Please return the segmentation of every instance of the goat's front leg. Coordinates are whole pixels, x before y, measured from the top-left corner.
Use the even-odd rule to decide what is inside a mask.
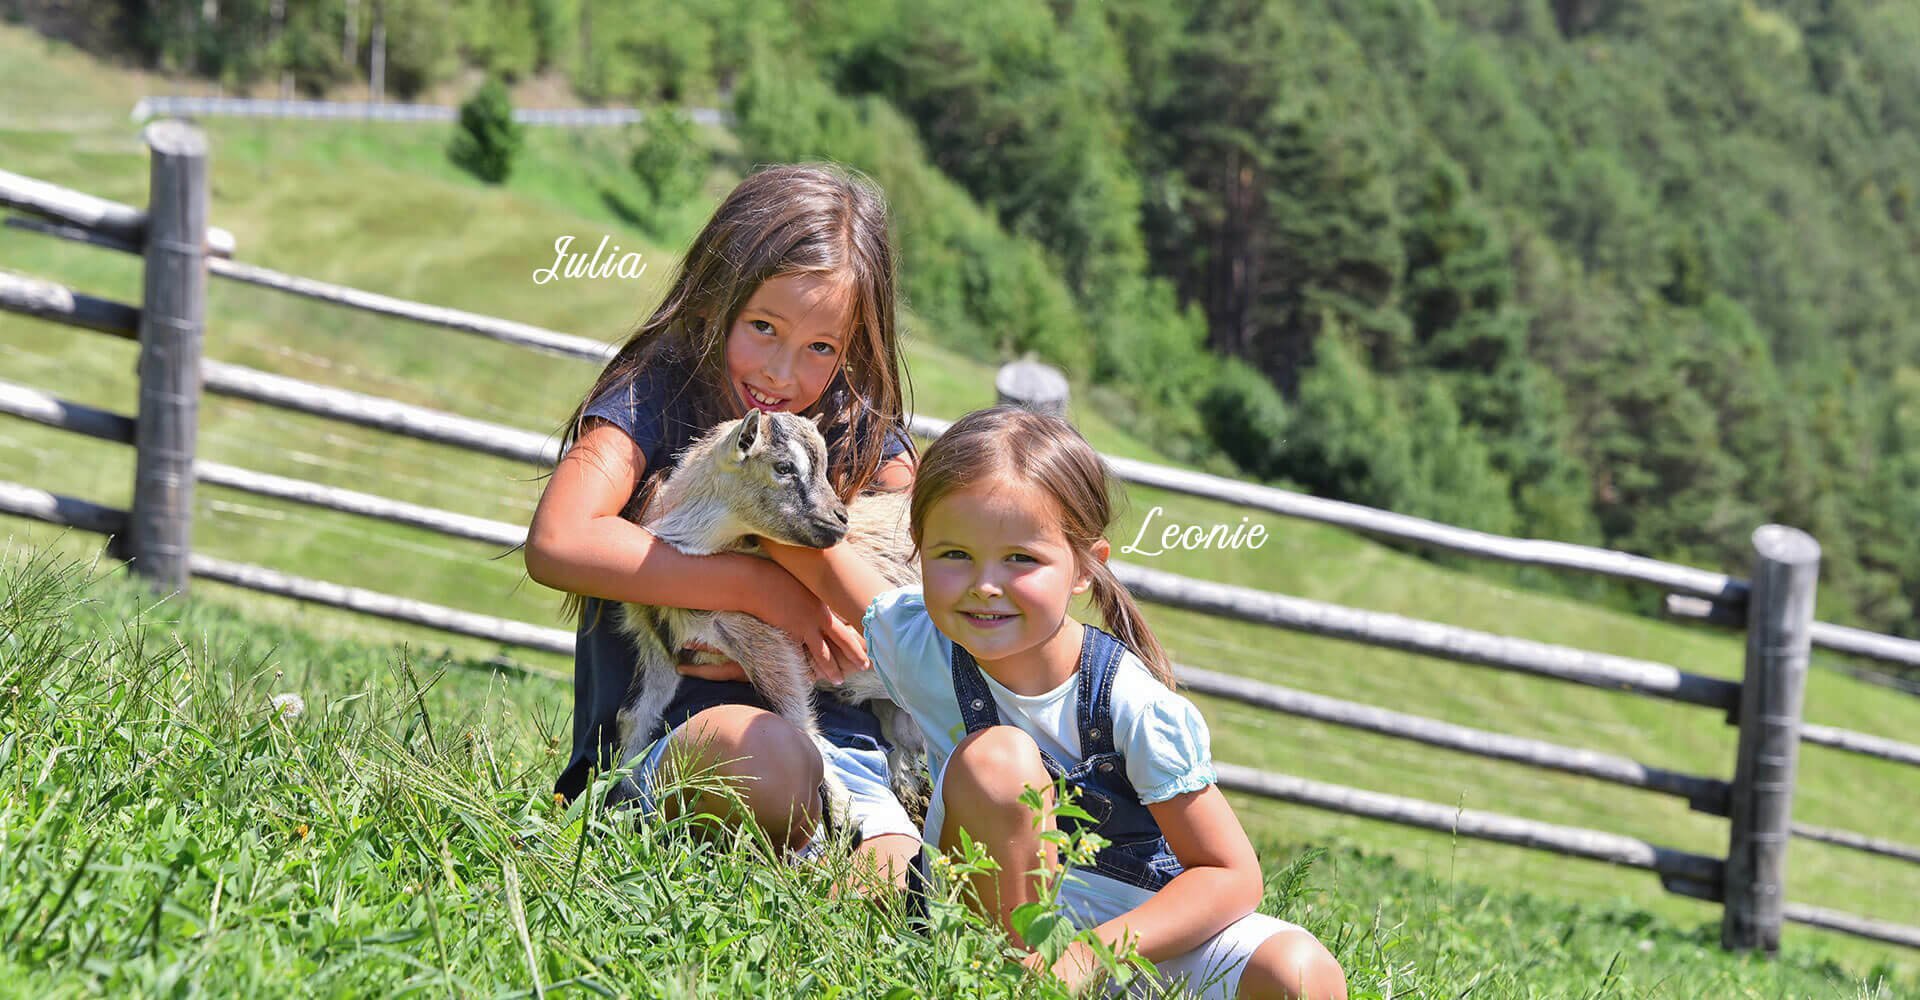
[[[634,678],[626,704],[618,711],[619,754],[616,767],[637,767],[644,752],[649,748],[666,705],[678,689],[680,679],[676,671],[655,652],[643,650],[637,658]],[[630,772],[623,776],[608,793],[604,806],[610,809],[642,798],[639,778]]]
[[[898,800],[916,820],[924,819],[931,796],[930,783],[924,773],[926,761],[924,733],[911,715],[892,701],[884,699],[876,699],[868,703],[881,725],[882,734],[892,748],[888,754],[889,786]]]
[[[834,771],[828,746],[819,729],[814,709],[814,690],[804,651],[793,638],[749,614],[721,613],[714,618],[715,644],[742,666],[752,683],[774,710],[812,741],[823,757],[828,822],[831,829],[844,829],[851,820],[851,795]]]

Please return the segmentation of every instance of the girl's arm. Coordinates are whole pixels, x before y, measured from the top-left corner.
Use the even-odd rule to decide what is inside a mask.
[[[912,489],[917,467],[910,452],[903,451],[881,465],[870,482],[870,487],[887,492],[906,492]]]
[[[862,620],[869,605],[876,596],[894,588],[853,546],[843,541],[823,550],[789,545],[761,537],[760,543],[763,550],[793,578],[800,582],[845,621],[856,622]]]
[[[789,545],[761,537],[761,547],[773,560],[827,604],[840,618],[850,623],[860,622],[873,598],[893,588],[853,547],[843,541],[823,550]],[[903,452],[882,464],[871,481],[871,485],[890,492],[903,492],[911,490],[917,469],[909,453]]]
[[[611,600],[695,609],[745,611],[790,633],[805,645],[824,674],[835,680],[864,663],[864,645],[856,629],[835,618],[814,594],[787,572],[753,556],[736,553],[688,556],[619,515],[645,470],[645,456],[627,433],[611,423],[595,420],[558,463],[536,509],[525,550],[526,572],[538,583],[564,591]]]
[[[1228,801],[1215,784],[1147,806],[1185,870],[1140,906],[1094,928],[1096,936],[1115,948],[1130,934],[1141,956],[1155,962],[1193,950],[1257,907],[1265,888],[1256,854]],[[1091,956],[1082,948],[1070,949],[1057,966],[1055,972],[1070,983],[1096,970]]]

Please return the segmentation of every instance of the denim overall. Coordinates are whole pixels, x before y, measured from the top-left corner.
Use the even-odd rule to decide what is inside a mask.
[[[1114,747],[1111,704],[1114,680],[1126,648],[1116,637],[1094,626],[1086,625],[1078,668],[1079,683],[1076,721],[1082,761],[1068,770],[1043,750],[1040,757],[1047,772],[1056,782],[1063,777],[1080,792],[1078,805],[1094,818],[1090,828],[1110,842],[1094,858],[1094,872],[1152,891],[1159,890],[1184,870],[1125,773],[1124,757]],[[968,735],[1001,722],[992,695],[974,658],[958,643],[952,643],[952,670],[954,689]],[[1089,826],[1085,820],[1062,818],[1059,827],[1068,834]]]

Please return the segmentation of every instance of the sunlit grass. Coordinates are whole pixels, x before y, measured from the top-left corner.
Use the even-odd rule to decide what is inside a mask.
[[[564,742],[543,681],[490,672],[482,662],[402,654],[383,646],[333,641],[247,620],[213,603],[157,600],[140,587],[57,557],[12,549],[0,567],[0,967],[8,994],[398,995],[429,994],[938,996],[1047,994],[1005,966],[995,937],[941,907],[929,933],[911,927],[898,900],[858,901],[830,891],[848,872],[844,852],[815,865],[786,865],[751,836],[711,836],[698,818],[642,824],[591,810],[592,794],[562,808],[549,788]],[[1771,962],[1728,956],[1713,946],[1712,932],[1624,905],[1585,906],[1410,873],[1381,856],[1343,847],[1326,856],[1262,836],[1270,887],[1261,908],[1314,929],[1346,965],[1356,998],[1413,995],[1696,996],[1890,996],[1899,985],[1873,969],[1847,970],[1800,944]],[[286,693],[304,700],[298,715],[274,705]]]

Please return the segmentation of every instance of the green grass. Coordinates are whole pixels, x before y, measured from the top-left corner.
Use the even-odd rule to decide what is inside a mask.
[[[549,779],[565,751],[564,712],[547,682],[492,673],[477,661],[404,655],[385,645],[320,639],[200,600],[160,602],[123,578],[90,579],[82,566],[9,551],[0,566],[0,904],[0,994],[27,996],[86,994],[341,995],[453,994],[906,996],[1043,995],[1002,968],[993,937],[941,906],[931,935],[909,929],[897,907],[831,898],[845,858],[797,868],[770,861],[757,846],[695,836],[683,822],[624,829],[580,800],[564,811],[549,798]],[[1347,967],[1355,996],[1889,997],[1916,986],[1885,969],[1846,970],[1816,945],[1792,944],[1774,962],[1720,953],[1711,927],[1684,926],[1630,905],[1587,906],[1415,873],[1380,854],[1342,846],[1330,852],[1261,837],[1270,884],[1262,909],[1313,928]],[[274,695],[301,693],[307,711],[289,720],[272,709]]]
[[[504,189],[488,189],[445,164],[439,127],[211,121],[215,222],[236,232],[242,259],[295,273],[612,340],[645,313],[704,205],[654,224],[659,242],[626,221],[620,137],[533,130],[527,159]],[[1734,733],[1713,713],[1155,608],[1151,619],[1177,660],[1456,722],[1618,753],[1658,766],[1729,777]],[[1255,515],[1272,539],[1258,552],[1169,554],[1149,561],[1159,568],[1296,595],[1671,663],[1693,672],[1736,677],[1742,656],[1738,638],[1659,622],[1518,587],[1513,574],[1472,575],[1318,525]],[[594,374],[591,366],[216,281],[210,291],[208,356],[526,428],[557,427]],[[1364,788],[1628,834],[1710,855],[1725,851],[1725,824],[1668,799],[1203,700],[1220,758]],[[488,547],[204,487],[198,492],[195,547],[220,557],[555,626],[558,596],[525,580],[519,559]],[[202,457],[523,524],[541,487],[534,469],[212,397],[203,402]],[[146,155],[123,115],[141,89],[138,79],[0,26],[0,88],[14,98],[0,117],[0,167],[135,204],[145,201]],[[1648,914],[1689,931],[1718,922],[1718,907],[1665,895],[1653,876],[1245,798],[1235,800],[1251,828],[1271,842],[1349,844],[1446,879]],[[0,377],[122,412],[133,409],[133,345],[14,316],[0,318]],[[1912,843],[1920,812],[1913,771],[1809,746],[1802,756],[1797,818]],[[129,499],[131,452],[11,421],[0,425],[0,477],[113,505]],[[1799,842],[1790,854],[1790,898],[1920,925],[1920,868]],[[469,663],[509,652],[495,646],[196,582],[196,598],[240,609],[261,629],[292,627]],[[0,228],[0,266],[125,301],[138,298],[137,260]],[[908,316],[907,349],[918,411],[950,418],[992,401],[991,371]],[[1920,731],[1920,701],[1816,669],[1806,699],[1809,720],[1895,737]],[[645,281],[530,282],[563,232],[592,244],[603,232],[652,261]],[[1164,506],[1163,520],[1239,524],[1241,509],[1135,488],[1114,541],[1129,542],[1150,508]],[[1079,391],[1074,419],[1095,445],[1112,454],[1160,459],[1105,418],[1121,402]],[[1914,954],[1789,926],[1787,936],[1863,970],[1883,960],[1914,970]],[[98,540],[2,518],[0,532],[35,550],[85,557]],[[567,689],[543,679],[513,697],[566,738]],[[713,198],[749,166],[716,135]],[[571,672],[562,658],[514,650],[516,659],[561,677]]]

